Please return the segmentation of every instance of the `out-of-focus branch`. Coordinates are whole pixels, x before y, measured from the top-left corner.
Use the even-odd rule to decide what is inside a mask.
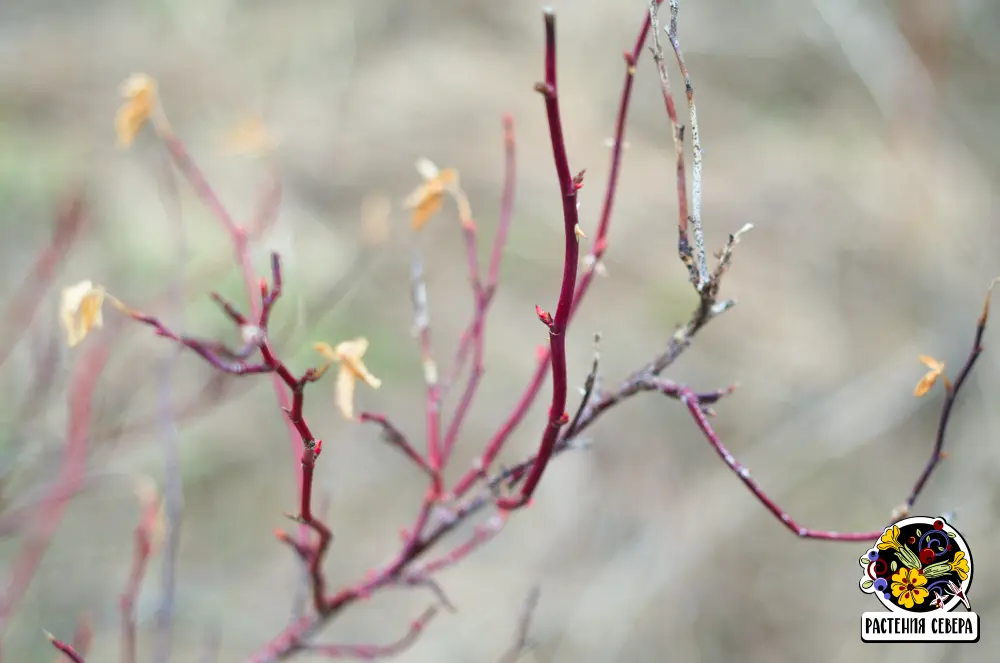
[[[141,506],[140,518],[134,532],[133,559],[123,593],[120,598],[120,610],[122,622],[122,663],[137,663],[136,648],[137,646],[135,604],[141,589],[160,524],[158,521],[161,507],[161,499],[152,485],[140,480],[136,487]]]
[[[8,583],[0,601],[0,634],[5,630],[10,616],[29,585],[60,523],[68,502],[66,496],[74,494],[80,488],[86,468],[88,443],[90,434],[93,394],[108,358],[108,347],[104,344],[94,344],[76,362],[68,396],[68,421],[65,449],[58,480],[36,514],[33,526],[25,532],[21,548],[9,569]]]
[[[625,132],[630,106],[637,63],[650,30],[650,15],[646,13],[633,48],[624,55],[625,77],[616,117],[608,178],[597,230],[590,253],[585,257],[589,267],[582,276],[575,290],[570,316],[570,321],[579,308],[598,271],[598,267],[608,247],[608,236],[617,190],[625,141]],[[456,483],[450,492],[453,497],[460,497],[475,485],[491,466],[510,437],[518,427],[535,401],[545,380],[551,359],[551,350],[545,347],[540,353],[533,375],[504,422],[488,442],[484,450],[469,469]]]
[[[945,436],[950,417],[959,392],[964,385],[983,349],[982,340],[987,326],[992,292],[999,279],[994,279],[989,286],[982,310],[976,325],[973,342],[969,353],[956,378],[951,382],[945,382],[946,392],[931,454],[925,467],[919,476],[906,500],[902,510],[907,512],[911,509],[939,463],[947,456],[944,448]]]
[[[536,586],[531,589],[528,595],[519,617],[517,630],[515,636],[514,642],[497,663],[516,663],[528,647],[528,638],[531,625],[540,597],[540,587]]]
[[[3,318],[6,325],[0,333],[0,367],[4,364],[25,331],[31,324],[49,286],[61,261],[79,236],[86,221],[86,208],[84,190],[79,187],[68,195],[57,215],[49,245],[42,250],[7,306]]]

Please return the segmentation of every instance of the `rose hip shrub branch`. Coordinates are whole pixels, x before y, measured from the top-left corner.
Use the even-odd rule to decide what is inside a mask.
[[[549,347],[540,349],[534,373],[497,432],[485,441],[473,464],[450,486],[444,476],[456,444],[475,442],[460,440],[462,426],[481,382],[488,313],[497,291],[503,249],[514,211],[515,143],[513,119],[503,118],[506,164],[499,223],[485,276],[478,261],[479,231],[456,171],[423,160],[417,165],[425,180],[407,200],[416,232],[448,201],[456,203],[466,246],[466,259],[473,298],[472,315],[444,381],[432,351],[428,296],[420,255],[415,256],[411,283],[416,329],[424,372],[426,415],[423,446],[381,412],[353,412],[357,383],[376,389],[382,384],[362,361],[369,342],[364,338],[314,345],[325,363],[297,374],[283,361],[270,340],[270,317],[283,292],[281,258],[272,253],[269,278],[258,279],[250,265],[248,232],[233,219],[166,120],[151,79],[135,75],[122,89],[127,101],[118,116],[119,139],[127,146],[143,126],[152,125],[175,166],[229,235],[249,298],[246,312],[215,294],[211,296],[241,333],[242,347],[234,348],[172,330],[157,317],[134,310],[89,283],[63,295],[73,345],[100,323],[100,305],[106,298],[128,317],[192,352],[219,372],[249,380],[259,374],[269,374],[299,462],[298,534],[277,533],[308,570],[310,608],[246,660],[253,663],[280,660],[304,650],[332,657],[370,659],[392,655],[407,647],[450,601],[434,579],[436,572],[460,562],[498,534],[512,513],[529,505],[553,457],[583,444],[581,435],[604,414],[629,397],[646,391],[675,400],[689,412],[693,425],[753,496],[797,537],[842,541],[872,540],[880,535],[882,522],[868,532],[838,532],[804,527],[770,497],[726,448],[711,424],[712,408],[734,388],[698,391],[662,375],[691,344],[701,329],[736,304],[718,296],[736,247],[749,223],[733,233],[713,259],[706,255],[701,214],[702,159],[694,89],[678,36],[678,2],[671,0],[665,32],[684,83],[688,114],[686,127],[679,119],[659,33],[659,0],[651,1],[633,48],[624,54],[624,76],[603,203],[592,239],[587,237],[578,217],[577,193],[584,185],[584,171],[572,171],[563,133],[557,76],[557,33],[554,13],[544,13],[544,80],[536,85],[545,108],[563,214],[563,270],[558,289],[553,286],[554,313],[537,304],[535,314],[548,331]],[[566,356],[567,342],[591,342],[587,334],[573,334],[571,323],[597,275],[602,275],[637,63],[648,43],[657,68],[676,160],[678,253],[699,301],[696,308],[657,355],[616,385],[605,386],[597,349],[579,401],[571,405]],[[336,402],[345,417],[378,426],[386,442],[399,450],[427,480],[427,489],[394,557],[351,585],[331,589],[324,572],[336,524],[323,521],[312,496],[316,471],[338,472],[320,463],[323,445],[302,413],[306,392],[336,364]],[[384,588],[418,586],[430,589],[436,601],[413,619],[394,642],[346,644],[317,643],[318,631],[351,606]],[[947,392],[932,455],[900,512],[911,507],[942,457],[947,422],[958,392],[980,352],[990,304],[988,295],[976,329],[973,347],[954,384],[943,378]],[[499,469],[495,460],[539,396],[549,375],[552,383],[547,417],[534,454],[511,467]],[[151,547],[149,518],[145,514],[136,531],[136,557],[122,603],[124,661],[135,658],[135,622],[131,611]],[[945,375],[943,364],[923,357],[931,370],[918,386],[918,397]],[[442,403],[453,386],[462,388],[451,421],[442,420]],[[692,178],[689,197],[684,148],[686,133],[692,141]],[[53,644],[73,660],[83,661],[83,652],[53,637]],[[450,548],[438,544],[464,524],[465,539]]]

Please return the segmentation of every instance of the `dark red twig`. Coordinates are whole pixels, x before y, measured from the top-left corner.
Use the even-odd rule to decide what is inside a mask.
[[[588,257],[591,267],[582,276],[575,292],[570,318],[579,308],[597,273],[597,267],[608,248],[608,237],[620,173],[625,141],[625,133],[635,77],[635,68],[650,30],[650,17],[647,11],[632,50],[624,54],[625,74],[615,125],[608,178],[597,230],[591,251]],[[509,438],[521,423],[532,405],[545,381],[551,358],[550,348],[543,348],[540,352],[535,371],[507,418],[485,447],[483,452],[472,466],[456,483],[450,492],[458,498],[468,492],[491,466]]]
[[[569,420],[565,411],[567,397],[566,334],[574,297],[579,266],[579,252],[577,192],[582,185],[582,173],[574,177],[570,170],[563,132],[558,99],[557,79],[555,14],[550,10],[545,11],[545,82],[536,88],[544,97],[557,176],[559,182],[563,208],[565,245],[563,273],[559,296],[554,317],[545,313],[539,316],[549,329],[550,349],[553,383],[553,393],[546,427],[541,440],[536,460],[518,496],[498,499],[498,506],[506,510],[513,510],[526,505],[534,493],[552,455],[560,430]]]

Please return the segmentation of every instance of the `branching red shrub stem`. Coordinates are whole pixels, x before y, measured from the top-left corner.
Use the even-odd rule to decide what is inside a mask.
[[[568,389],[566,347],[568,328],[596,274],[605,253],[621,165],[625,131],[636,66],[661,3],[652,0],[633,50],[625,54],[625,77],[615,127],[608,178],[596,232],[583,275],[578,279],[580,256],[577,196],[584,174],[572,175],[567,154],[558,99],[555,16],[545,12],[544,81],[535,88],[543,95],[563,213],[564,236],[563,271],[554,315],[536,306],[537,317],[549,328],[549,346],[540,350],[535,372],[499,430],[488,440],[472,466],[446,491],[444,475],[484,372],[485,320],[498,286],[502,254],[513,213],[516,169],[513,120],[504,118],[505,174],[498,226],[484,283],[478,257],[478,230],[463,192],[453,192],[459,204],[473,304],[472,319],[462,336],[448,378],[441,383],[432,353],[427,291],[419,255],[413,265],[413,300],[426,386],[425,452],[384,414],[365,412],[358,419],[377,425],[386,441],[405,455],[429,482],[411,525],[402,532],[400,548],[388,562],[336,591],[328,592],[324,564],[333,531],[314,511],[313,494],[316,466],[323,447],[302,414],[306,387],[323,375],[325,368],[310,368],[297,377],[279,356],[269,337],[270,316],[282,292],[282,265],[276,253],[271,256],[271,282],[256,282],[250,261],[248,233],[235,223],[175,134],[160,133],[174,164],[229,235],[247,292],[249,317],[216,294],[213,299],[240,330],[245,346],[232,351],[221,343],[174,333],[155,316],[133,311],[130,316],[162,336],[191,350],[219,372],[236,376],[269,373],[299,461],[298,513],[291,517],[302,525],[298,538],[279,531],[278,535],[307,567],[312,611],[299,617],[246,660],[250,663],[281,660],[303,649],[331,657],[372,659],[396,654],[411,644],[441,608],[452,604],[431,576],[471,555],[502,530],[510,513],[529,503],[553,456],[582,445],[580,436],[607,411],[633,395],[649,391],[682,402],[703,437],[762,505],[796,536],[840,541],[871,540],[882,532],[833,532],[802,527],[755,482],[749,471],[726,448],[710,424],[711,406],[733,391],[729,388],[700,393],[660,376],[688,348],[699,331],[736,302],[716,299],[742,230],[729,236],[713,270],[708,269],[701,236],[700,203],[701,167],[693,89],[677,36],[677,1],[671,0],[670,40],[685,83],[695,152],[690,216],[683,150],[684,127],[679,122],[657,34],[652,45],[675,149],[680,258],[687,268],[699,302],[688,320],[671,336],[662,352],[612,389],[602,388],[597,354],[584,386],[583,397],[572,418],[567,410]],[[321,644],[313,641],[320,629],[351,605],[387,587],[422,587],[431,591],[437,602],[415,618],[399,640],[386,644]],[[536,400],[550,368],[554,382],[548,415],[536,454],[506,469],[492,469],[504,446]],[[943,455],[945,429],[958,392],[980,352],[988,311],[988,297],[976,330],[973,349],[945,401],[932,456],[905,505],[912,505]],[[138,530],[136,561],[122,601],[125,663],[135,659],[133,603],[145,563],[143,541]],[[87,435],[78,428],[90,411],[75,400],[66,457],[72,482]],[[81,360],[75,394],[88,400],[100,367],[89,353]],[[471,367],[451,422],[442,421],[443,399],[471,359]],[[14,576],[21,579],[0,605],[0,622],[5,620],[33,571],[33,566]],[[259,217],[274,217],[278,196],[265,196]],[[53,645],[76,662],[84,659],[73,647],[53,639]],[[460,543],[432,553],[447,534],[461,532]],[[689,226],[695,230],[695,256],[686,237]],[[60,512],[50,508],[48,535]],[[493,513],[476,521],[479,515],[492,508]],[[24,564],[38,564],[23,554]]]

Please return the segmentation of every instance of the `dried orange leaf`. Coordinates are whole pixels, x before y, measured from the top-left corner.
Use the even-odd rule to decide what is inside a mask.
[[[929,373],[924,376],[921,379],[918,383],[914,391],[914,397],[921,397],[928,393],[933,386],[939,376],[934,373]]]
[[[452,168],[439,169],[430,159],[422,158],[415,163],[417,170],[425,181],[413,190],[403,203],[405,208],[412,209],[411,228],[415,231],[421,230],[430,218],[442,208],[444,195],[447,191],[458,192],[458,172]],[[472,216],[467,204],[463,214],[463,223]]]
[[[918,359],[930,369],[920,380],[916,386],[914,392],[914,396],[921,397],[925,395],[942,375],[945,368],[945,363],[926,355],[920,355]],[[945,377],[946,387],[950,389],[950,385]]]
[[[155,111],[157,102],[157,88],[155,80],[145,74],[133,74],[120,85],[119,91],[124,100],[116,115],[115,126],[118,145],[121,149],[130,146],[147,121],[149,121]]]
[[[437,193],[426,193],[420,201],[414,205],[411,220],[411,226],[412,230],[417,231],[421,230],[428,221],[442,208],[443,202],[443,194],[439,192]]]

